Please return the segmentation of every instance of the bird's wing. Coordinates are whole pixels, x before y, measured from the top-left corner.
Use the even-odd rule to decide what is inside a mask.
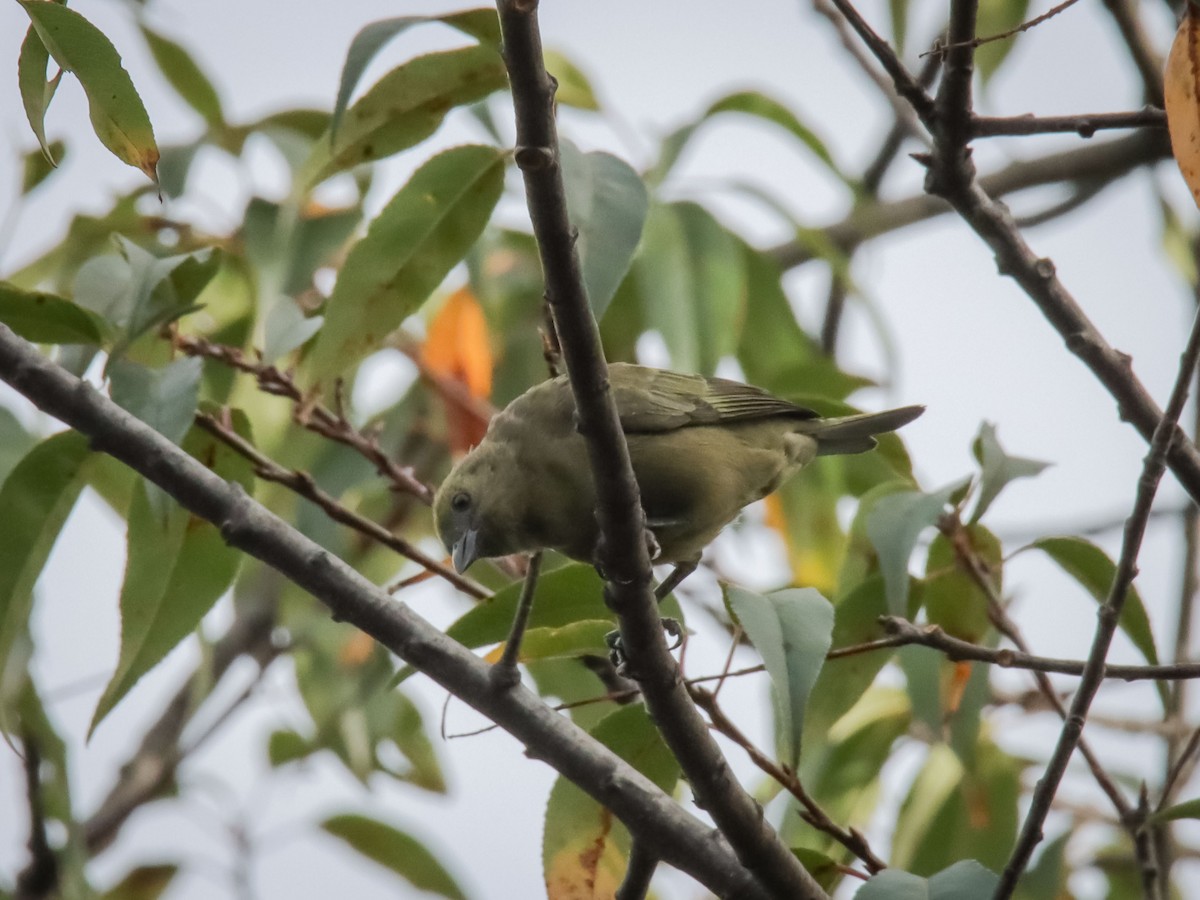
[[[818,418],[818,413],[777,397],[757,387],[724,379],[682,374],[639,366],[615,364],[610,367],[610,377],[622,426],[627,433],[647,433],[668,431],[689,426],[723,423],[782,415],[802,419]]]

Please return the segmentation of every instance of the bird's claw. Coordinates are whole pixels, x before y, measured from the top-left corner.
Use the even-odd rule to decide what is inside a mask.
[[[609,652],[609,659],[621,674],[627,674],[627,659],[623,646],[623,642],[619,631],[612,631],[605,635],[605,643]],[[675,640],[668,647],[668,651],[673,651],[682,645],[685,635],[684,626],[676,619],[664,616],[660,620],[661,628]]]

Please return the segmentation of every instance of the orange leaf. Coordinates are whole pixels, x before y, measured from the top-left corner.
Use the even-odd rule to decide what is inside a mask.
[[[787,527],[786,520],[781,499],[777,493],[771,493],[765,499],[765,509],[764,524],[778,533],[787,541]]]
[[[952,715],[956,713],[960,707],[965,690],[972,674],[972,663],[968,661],[959,661],[954,664],[948,690],[946,696],[946,713]]]
[[[428,338],[422,350],[423,361],[430,370],[438,374],[458,381],[466,386],[471,396],[485,399],[490,396],[494,363],[485,319],[479,302],[467,286],[452,294],[431,322]]]
[[[338,654],[338,662],[340,666],[347,669],[359,667],[369,660],[375,646],[374,638],[364,632],[356,631],[342,644]]]
[[[477,299],[467,286],[450,296],[431,322],[428,337],[422,349],[422,363],[431,374],[463,385],[471,398],[486,399],[491,393],[494,364],[485,317]],[[443,390],[450,446],[456,452],[464,452],[480,442],[486,430],[487,421],[479,415],[477,409],[456,401]]]
[[[1196,202],[1200,206],[1200,17],[1192,3],[1188,1],[1185,13],[1175,37],[1167,61],[1164,76],[1164,99],[1173,154]]]

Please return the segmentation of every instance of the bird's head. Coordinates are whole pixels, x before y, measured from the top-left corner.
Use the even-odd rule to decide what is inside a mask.
[[[433,508],[436,531],[450,554],[456,571],[463,572],[477,559],[507,555],[522,549],[511,545],[516,530],[512,527],[513,498],[505,499],[514,486],[505,483],[504,468],[499,465],[498,450],[486,440],[457,464],[442,483],[434,498]]]

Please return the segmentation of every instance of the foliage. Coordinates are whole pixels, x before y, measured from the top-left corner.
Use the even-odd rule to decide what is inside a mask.
[[[482,435],[489,415],[560,361],[544,318],[539,256],[526,224],[507,213],[520,200],[503,98],[508,86],[495,14],[487,9],[369,23],[351,43],[331,109],[290,109],[240,122],[191,48],[139,20],[140,33],[163,79],[204,124],[195,141],[160,149],[140,95],[111,40],[66,4],[18,0],[29,17],[15,82],[39,152],[25,155],[22,202],[31,205],[70,145],[47,139],[46,113],[68,74],[85,89],[95,139],[149,180],[113,199],[109,210],[62,223],[60,242],[0,280],[0,322],[94,384],[125,409],[375,581],[396,585],[398,603],[427,578],[447,575],[428,518],[429,486]],[[1007,453],[989,422],[968,447],[977,465],[944,485],[922,484],[901,436],[886,435],[871,455],[822,458],[767,501],[764,519],[738,526],[739,538],[782,544],[788,583],[765,593],[730,583],[723,606],[669,598],[663,614],[692,623],[708,615],[767,671],[776,747],[761,752],[770,784],[757,786],[775,827],[824,887],[860,897],[956,899],[988,895],[1017,840],[1025,780],[1041,763],[1013,753],[993,726],[990,667],[889,641],[888,617],[899,617],[989,650],[1019,639],[1006,625],[1005,575],[1016,553],[994,525],[996,507],[1049,464]],[[230,703],[218,689],[231,658],[251,658],[265,669],[285,654],[307,720],[275,729],[260,749],[275,778],[322,756],[365,785],[380,778],[412,791],[446,792],[438,741],[409,692],[416,674],[362,634],[350,634],[262,564],[230,550],[218,529],[98,454],[74,431],[49,435],[0,408],[0,724],[11,743],[48,761],[37,774],[48,820],[62,825],[62,895],[87,896],[86,857],[101,853],[122,831],[80,808],[67,790],[70,759],[26,664],[34,652],[35,585],[81,492],[91,488],[124,524],[128,549],[120,597],[121,654],[91,714],[89,735],[182,643],[205,649],[176,721],[165,714],[167,772],[141,802],[188,794],[175,769],[191,746],[182,735],[203,702]],[[730,371],[831,416],[856,411],[848,401],[874,380],[841,364],[835,346],[840,303],[871,309],[851,263],[870,226],[847,238],[790,222],[796,237],[784,251],[762,249],[702,190],[687,190],[686,160],[694,144],[729,121],[764,125],[862,210],[879,203],[878,184],[849,164],[804,115],[761,90],[730,91],[664,136],[641,171],[611,152],[584,149],[588,128],[613,116],[579,64],[554,50],[546,54],[564,107],[561,162],[582,275],[609,361],[645,359],[647,335],[658,336],[670,367],[707,374]],[[632,687],[606,660],[614,617],[593,567],[548,561],[519,657],[538,693],[672,797],[683,793],[681,769]],[[627,827],[563,775],[544,804],[543,870],[550,896],[608,896],[620,883],[634,845]],[[203,194],[193,177],[203,150],[242,170],[253,141],[269,141],[289,164],[285,197],[250,196],[223,234],[147,211],[146,199]],[[306,822],[414,886],[448,898],[468,895],[452,873],[470,868],[470,846],[441,847],[363,811]],[[476,604],[445,630],[452,640],[497,659],[520,595],[520,559],[477,567]],[[1019,547],[1022,560],[1044,556],[1103,606],[1120,569],[1107,550],[1082,536],[1041,535]],[[1090,847],[1067,854],[1068,833],[1045,850],[1018,896],[1067,897],[1067,867],[1105,869]],[[414,55],[358,91],[397,35],[448,27],[467,46]],[[796,256],[821,263],[832,285],[822,329],[801,313],[788,272]],[[1131,587],[1117,623],[1148,664],[1159,664],[1163,639],[1141,593]],[[158,897],[190,861],[141,860],[104,897]],[[370,416],[354,408],[376,364],[404,358],[417,375]],[[1017,27],[1027,2],[981,2],[978,33]],[[415,162],[403,185],[386,197],[375,188],[376,171],[403,151]],[[882,772],[900,757],[911,763],[898,808],[883,801]],[[886,833],[890,868],[878,873],[853,837]],[[1200,817],[1196,800],[1166,798],[1150,825]],[[232,626],[214,642],[201,623],[223,597],[232,597]],[[991,83],[1015,42],[980,52],[980,77]],[[909,40],[909,2],[890,3],[894,44]],[[472,142],[444,148],[436,138],[450,120],[472,131]],[[1135,851],[1128,830],[1105,830],[1118,855]],[[1164,714],[1174,715],[1179,694],[1160,681]],[[1168,102],[1196,102],[1178,82]],[[1167,84],[1184,70],[1175,50]],[[832,825],[804,807],[804,791]]]

